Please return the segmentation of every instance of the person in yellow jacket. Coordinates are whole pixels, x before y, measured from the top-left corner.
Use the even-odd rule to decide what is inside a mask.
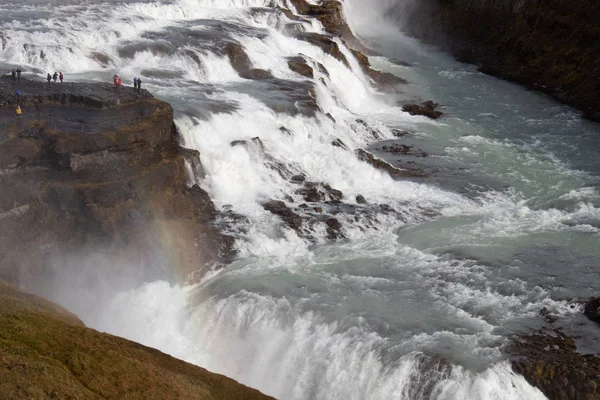
[[[16,114],[16,118],[19,119],[23,118],[22,117],[22,110],[20,106],[17,106],[16,111],[15,109]]]

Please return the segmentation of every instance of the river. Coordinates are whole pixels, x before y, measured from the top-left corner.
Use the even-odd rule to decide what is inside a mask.
[[[43,2],[30,0],[0,5],[0,68],[20,67],[43,78],[47,72],[61,69],[69,80],[108,80],[116,71],[127,81],[142,75],[145,88],[174,106],[177,124],[187,147],[199,150],[207,174],[190,178],[207,190],[221,211],[244,216],[229,226],[240,254],[233,264],[209,274],[197,285],[184,287],[164,281],[139,283],[139,287],[88,303],[62,292],[53,299],[70,308],[93,328],[132,339],[234,379],[281,399],[545,399],[542,394],[513,372],[502,349],[513,335],[546,326],[540,312],[545,308],[569,334],[580,335],[580,348],[589,350],[598,345],[598,328],[587,323],[571,300],[599,294],[598,266],[600,262],[600,125],[580,119],[579,113],[540,94],[486,75],[406,36],[374,9],[357,0],[347,1],[346,12],[352,29],[380,55],[371,57],[372,66],[408,80],[400,93],[382,93],[374,88],[353,58],[348,67],[311,44],[293,38],[293,29],[321,33],[322,27],[314,21],[294,23],[267,0],[180,0],[155,2],[91,1]],[[311,239],[300,237],[261,205],[272,198],[297,206],[303,202],[296,185],[268,165],[275,159],[294,172],[342,191],[352,210],[336,213],[346,239],[328,241],[324,223],[314,225]],[[289,70],[286,57],[304,55],[315,70],[315,95],[319,108],[313,115],[292,111],[298,104],[294,94],[307,79]],[[217,48],[229,40],[241,43],[255,67],[271,71],[274,78],[266,81],[243,80]],[[426,172],[426,176],[396,180],[356,158],[352,150],[364,148],[392,162]],[[400,101],[433,99],[447,116],[435,121],[402,113]],[[381,147],[395,143],[413,146],[416,155],[392,156]],[[231,146],[232,141],[259,137],[263,145]],[[406,130],[411,134],[396,139],[394,129]],[[340,138],[350,150],[330,145]],[[369,203],[359,206],[355,199],[360,193]]]

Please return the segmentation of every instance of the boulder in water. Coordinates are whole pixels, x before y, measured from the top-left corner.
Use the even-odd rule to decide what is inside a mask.
[[[314,70],[307,62],[304,57],[299,56],[295,57],[288,58],[288,67],[293,71],[305,77],[309,78],[313,78],[314,74]]]
[[[439,119],[444,114],[437,110],[438,104],[431,101],[427,101],[420,104],[407,104],[403,106],[402,110],[414,116],[418,115],[425,116],[432,119]]]
[[[355,151],[357,156],[360,160],[369,164],[375,168],[387,172],[392,178],[411,177],[421,177],[425,175],[424,173],[420,171],[408,170],[400,169],[393,166],[387,162],[362,149],[359,149]]]
[[[283,201],[272,200],[264,204],[263,203],[263,208],[268,211],[275,215],[281,217],[285,224],[297,232],[300,236],[304,236],[304,231],[303,233],[302,227],[304,219],[300,216],[292,211]]]
[[[327,230],[328,238],[332,240],[344,238],[345,237],[342,232],[342,228],[343,228],[342,224],[335,218],[330,218],[325,221],[327,228]]]
[[[367,202],[366,198],[362,195],[360,195],[360,194],[356,196],[356,202],[359,204],[367,204]]]
[[[600,297],[592,298],[584,304],[584,315],[590,320],[600,324]]]

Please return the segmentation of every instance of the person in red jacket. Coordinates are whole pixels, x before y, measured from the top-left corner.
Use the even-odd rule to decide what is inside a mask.
[[[59,79],[62,84],[63,82],[64,76],[62,72],[60,72],[59,75]]]

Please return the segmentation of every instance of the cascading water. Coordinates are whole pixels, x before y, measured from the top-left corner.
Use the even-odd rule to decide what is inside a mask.
[[[589,296],[599,289],[592,267],[599,262],[600,200],[598,189],[600,127],[580,120],[573,111],[538,95],[481,74],[403,36],[359,0],[346,2],[346,12],[356,32],[382,55],[370,59],[377,68],[403,76],[409,81],[403,93],[384,94],[375,89],[343,42],[337,42],[350,65],[295,37],[293,31],[322,32],[316,20],[294,21],[279,10],[286,2],[250,0],[195,0],[93,3],[74,0],[51,5],[29,1],[0,6],[0,66],[8,68],[19,65],[36,74],[63,69],[69,79],[106,80],[117,70],[127,81],[141,75],[146,87],[175,106],[177,124],[188,147],[199,150],[206,175],[192,177],[207,190],[221,211],[244,215],[233,227],[240,259],[191,288],[161,282],[145,283],[135,290],[111,295],[92,310],[57,294],[56,299],[80,315],[89,326],[141,342],[233,378],[282,399],[532,399],[545,397],[512,371],[501,350],[511,335],[544,324],[537,314],[544,308],[561,318],[578,318],[568,299]],[[346,239],[331,242],[323,221],[311,226],[312,240],[300,236],[263,208],[263,203],[274,198],[295,206],[304,202],[290,176],[303,173],[308,181],[323,182],[343,192],[346,207],[335,211]],[[424,150],[430,157],[413,157],[409,164],[428,173],[426,177],[396,180],[355,157],[354,150],[367,148],[378,155],[382,145],[400,141]],[[255,81],[242,78],[221,50],[225,43],[240,43],[255,68],[271,71],[272,79]],[[435,122],[403,113],[397,102],[410,97],[432,98],[444,105],[447,117]],[[303,56],[315,72],[312,101],[305,97],[307,79],[288,69],[287,57]],[[413,134],[396,140],[392,129],[408,130]],[[369,201],[366,205],[356,204],[359,193]],[[347,149],[331,145],[339,139]]]

